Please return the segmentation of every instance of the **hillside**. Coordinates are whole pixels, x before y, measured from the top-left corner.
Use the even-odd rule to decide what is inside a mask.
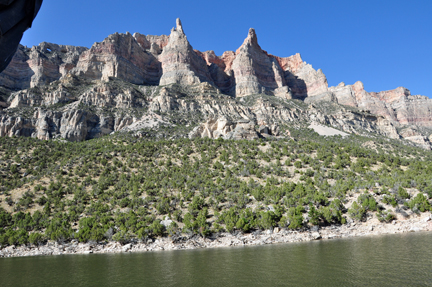
[[[0,76],[0,256],[12,256],[90,252],[90,246],[105,252],[110,244],[118,244],[115,250],[123,250],[120,245],[141,244],[138,250],[174,249],[251,244],[266,242],[285,242],[370,234],[431,230],[432,167],[431,138],[432,100],[424,96],[413,96],[404,88],[375,93],[365,91],[361,82],[329,88],[324,73],[303,61],[299,54],[284,58],[270,55],[259,46],[256,33],[252,28],[240,48],[217,57],[212,51],[202,52],[192,49],[181,23],[179,19],[169,35],[113,34],[90,48],[43,43],[33,48],[20,47],[10,65]]]
[[[0,162],[1,210],[0,242],[1,246],[27,244],[40,244],[49,240],[61,242],[102,242],[112,240],[127,243],[169,236],[173,240],[190,237],[195,234],[205,237],[216,236],[222,232],[252,232],[271,229],[306,230],[334,225],[354,225],[357,221],[374,224],[418,218],[423,212],[431,213],[432,183],[429,175],[432,170],[431,152],[405,146],[394,140],[356,136],[340,137],[325,137],[307,129],[291,131],[294,139],[264,140],[183,139],[171,140],[138,140],[134,137],[118,135],[77,143],[58,141],[43,141],[26,137],[1,138]]]

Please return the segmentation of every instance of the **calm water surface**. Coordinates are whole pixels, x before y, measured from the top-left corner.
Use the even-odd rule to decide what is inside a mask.
[[[235,248],[227,248],[185,251],[168,251],[144,253],[101,255],[96,254],[84,255],[47,256],[18,258],[0,258],[0,286],[432,286],[432,233],[411,233],[410,234],[394,235],[277,245]]]

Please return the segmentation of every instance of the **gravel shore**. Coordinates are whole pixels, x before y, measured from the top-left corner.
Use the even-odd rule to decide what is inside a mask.
[[[381,223],[376,220],[372,220],[365,222],[354,222],[338,226],[315,227],[307,230],[292,230],[275,228],[274,230],[270,230],[248,233],[241,233],[235,234],[227,233],[223,233],[207,238],[203,238],[197,235],[193,236],[183,235],[171,237],[160,238],[143,242],[128,243],[123,245],[118,242],[98,243],[79,243],[75,241],[62,244],[55,242],[49,242],[40,246],[9,246],[0,249],[0,257],[13,257],[47,255],[79,254],[102,253],[143,252],[150,251],[173,250],[226,247],[234,246],[257,245],[296,242],[365,236],[402,233],[411,232],[432,231],[432,214],[429,212],[417,217],[404,220],[396,220],[390,223]]]

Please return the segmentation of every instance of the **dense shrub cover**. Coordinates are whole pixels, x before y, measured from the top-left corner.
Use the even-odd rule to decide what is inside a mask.
[[[374,137],[375,149],[364,148],[363,143],[372,139],[358,136],[342,137],[321,137],[308,130],[292,130],[294,139],[243,141],[200,139],[153,140],[132,138],[126,135],[106,137],[79,143],[56,141],[42,141],[30,138],[0,138],[0,245],[41,244],[47,240],[66,241],[75,239],[81,242],[112,240],[123,242],[161,236],[172,236],[183,233],[205,236],[223,231],[234,232],[249,232],[280,227],[295,229],[316,225],[344,224],[349,220],[364,220],[369,216],[376,216],[379,220],[388,222],[394,219],[392,208],[423,212],[431,210],[432,182],[432,157],[430,152]],[[350,198],[356,198],[348,208]]]

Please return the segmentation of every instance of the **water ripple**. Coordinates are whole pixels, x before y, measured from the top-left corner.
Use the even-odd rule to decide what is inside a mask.
[[[183,251],[171,251],[127,254],[48,256],[17,258],[0,258],[0,286],[432,286],[432,233],[427,233],[380,236],[266,246],[229,248]]]

